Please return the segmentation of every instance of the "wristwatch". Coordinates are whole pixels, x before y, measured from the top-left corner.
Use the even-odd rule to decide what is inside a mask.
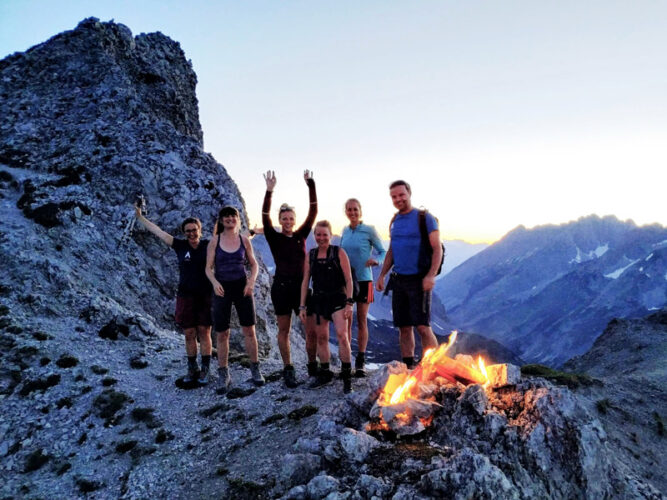
[[[353,300],[355,299],[351,298],[352,297],[346,299],[346,303],[349,305],[353,305],[355,301]]]

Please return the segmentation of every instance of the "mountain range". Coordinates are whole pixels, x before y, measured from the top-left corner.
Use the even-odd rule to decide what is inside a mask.
[[[474,332],[502,343],[527,361],[557,365],[588,350],[599,333],[612,318],[640,317],[663,307],[667,301],[667,229],[659,224],[638,226],[631,221],[621,221],[613,216],[600,217],[592,215],[565,224],[541,226],[531,229],[519,226],[497,242],[470,258],[436,283],[435,291],[445,306],[448,326]]]

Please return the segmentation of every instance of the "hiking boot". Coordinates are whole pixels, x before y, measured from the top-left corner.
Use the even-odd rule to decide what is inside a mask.
[[[230,372],[228,367],[219,367],[218,370],[218,385],[217,392],[220,394],[225,394],[229,389],[232,383]]]
[[[259,367],[259,362],[251,363],[250,367],[252,382],[257,386],[263,386],[265,383],[265,379],[261,373]]]
[[[283,373],[284,380],[285,384],[288,388],[296,388],[298,385],[294,368],[293,366],[289,365],[284,368]]]
[[[307,366],[308,374],[309,377],[316,377],[318,373],[318,364],[317,360],[312,362],[308,362]]]
[[[197,367],[195,365],[194,367],[190,366],[189,365],[187,374],[184,376],[183,381],[185,384],[189,384],[193,383],[197,380],[199,375],[199,371]]]
[[[366,377],[365,364],[365,362],[364,357],[358,356],[355,359],[355,369],[354,376],[358,378],[362,378]]]
[[[311,388],[318,388],[328,384],[332,381],[334,377],[334,373],[330,370],[320,370],[317,375],[316,379],[308,386]]]
[[[352,376],[351,369],[351,364],[346,362],[342,363],[341,375],[341,379],[343,380],[343,390],[344,394],[348,394],[352,392],[351,377]]]
[[[209,379],[209,368],[207,367],[203,366],[199,372],[199,376],[197,380],[200,385],[208,385]]]

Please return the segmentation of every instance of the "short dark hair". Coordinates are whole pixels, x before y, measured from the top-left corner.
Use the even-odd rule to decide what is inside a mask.
[[[223,217],[230,216],[235,216],[240,218],[240,213],[235,207],[231,206],[224,206],[219,212],[216,227],[215,234],[221,234],[224,230],[223,222],[222,221]]]
[[[227,216],[233,215],[234,216],[240,217],[239,210],[232,206],[224,206],[219,212],[219,213],[218,217],[221,218]]]
[[[181,225],[181,230],[185,232],[185,226],[189,224],[196,224],[200,230],[202,226],[200,219],[193,217],[189,217],[185,219],[184,220]]]
[[[393,182],[392,182],[389,187],[390,190],[394,188],[395,187],[401,186],[405,186],[409,194],[411,194],[411,188],[409,184],[406,181],[402,180],[397,180]]]

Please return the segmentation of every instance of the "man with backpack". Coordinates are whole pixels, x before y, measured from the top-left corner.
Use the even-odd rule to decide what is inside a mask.
[[[402,180],[397,180],[390,185],[390,193],[393,204],[398,210],[390,225],[390,246],[376,284],[377,291],[385,290],[385,276],[393,266],[393,270],[390,279],[392,294],[392,305],[394,325],[399,328],[399,338],[402,360],[411,370],[415,364],[415,340],[413,327],[416,327],[421,339],[422,350],[437,346],[437,340],[430,326],[431,293],[435,284],[435,277],[440,271],[444,254],[439,232],[437,219],[426,211],[413,208],[411,201],[411,189],[408,183]]]

